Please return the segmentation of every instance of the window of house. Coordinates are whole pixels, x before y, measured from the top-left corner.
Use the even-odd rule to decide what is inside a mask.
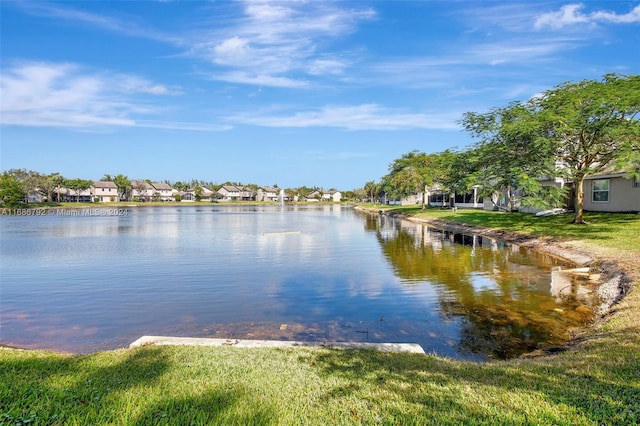
[[[640,188],[640,178],[634,178],[634,180],[633,184],[635,188]]]
[[[609,202],[609,187],[610,181],[607,179],[602,179],[593,181],[592,200],[594,202]]]

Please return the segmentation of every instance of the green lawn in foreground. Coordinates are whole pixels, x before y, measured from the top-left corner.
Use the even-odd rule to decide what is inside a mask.
[[[84,425],[93,424],[141,425],[238,424],[398,424],[409,425],[434,424],[627,425],[640,424],[640,296],[636,282],[632,291],[603,324],[593,329],[575,349],[556,355],[532,359],[520,359],[482,364],[412,354],[388,354],[366,351],[315,349],[256,349],[188,347],[147,347],[82,355],[57,354],[48,352],[0,349],[0,424]],[[540,234],[579,239],[583,235],[587,245],[609,244],[614,254],[621,238],[640,259],[639,243],[627,234],[636,235],[639,222],[631,215],[589,215],[586,219],[597,224],[587,227],[563,228],[569,217],[546,218],[539,224],[530,217],[484,212],[429,212],[444,219],[450,214],[494,227],[522,231],[522,226]],[[600,227],[599,231],[589,231],[592,226]]]

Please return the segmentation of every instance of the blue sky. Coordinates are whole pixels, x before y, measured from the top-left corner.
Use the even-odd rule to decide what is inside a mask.
[[[0,4],[1,32],[1,134],[0,169],[25,168],[47,173],[58,172],[69,178],[99,179],[103,174],[124,174],[133,179],[235,181],[285,187],[310,186],[351,190],[384,176],[390,162],[413,149],[435,153],[453,147],[463,148],[473,142],[457,123],[465,111],[483,112],[516,100],[525,100],[562,82],[598,78],[607,73],[637,74],[640,68],[640,1],[618,1],[356,1],[306,0],[275,1],[69,1],[47,2],[1,0]]]

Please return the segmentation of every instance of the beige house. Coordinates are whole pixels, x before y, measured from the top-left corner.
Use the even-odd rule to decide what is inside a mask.
[[[321,200],[322,194],[318,191],[316,190],[307,195],[304,199],[305,201],[310,202],[317,202]]]
[[[174,189],[169,185],[165,183],[153,182],[150,184],[153,188],[154,192],[154,198],[158,199],[161,201],[174,201]]]
[[[96,181],[90,189],[93,201],[106,202],[115,202],[119,201],[118,188],[114,182],[106,181]]]
[[[279,189],[271,187],[260,187],[257,192],[256,201],[278,201],[279,195]]]
[[[583,190],[584,190],[584,210],[588,211],[607,212],[640,212],[640,179],[626,177],[622,171],[617,173],[612,173],[592,175],[585,178]]]
[[[188,189],[187,191],[180,193],[181,201],[188,202],[192,202],[196,201],[196,193],[195,189]],[[201,187],[202,189],[200,197],[200,201],[212,201],[214,197],[214,192],[206,187]]]
[[[220,201],[254,201],[256,198],[256,193],[251,189],[247,187],[238,186],[232,185],[223,185],[217,192],[221,196]]]
[[[148,182],[144,181],[131,181],[132,189],[132,195],[133,199],[137,199],[141,201],[151,201],[154,195],[154,188]]]
[[[240,199],[242,194],[242,189],[236,186],[232,185],[224,185],[217,191],[221,196],[221,201],[236,201]]]

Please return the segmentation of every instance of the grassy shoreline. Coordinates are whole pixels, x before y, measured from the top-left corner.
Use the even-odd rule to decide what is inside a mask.
[[[568,217],[552,217],[537,221],[528,215],[429,210],[422,212],[419,207],[394,210],[438,224],[453,224],[480,227],[509,235],[537,237],[550,245],[591,254],[593,267],[615,263],[631,277],[630,292],[569,351],[549,356],[478,364],[437,357],[407,354],[389,354],[359,350],[299,349],[253,349],[188,347],[149,347],[108,351],[84,356],[0,348],[0,424],[391,424],[552,424],[557,425],[640,424],[640,295],[637,289],[640,283],[640,215],[586,215],[593,224],[586,227],[568,225]]]

